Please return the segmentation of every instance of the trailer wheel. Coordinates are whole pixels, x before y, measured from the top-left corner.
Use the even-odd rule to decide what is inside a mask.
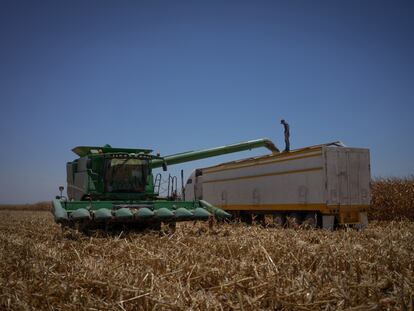
[[[317,213],[313,212],[310,212],[305,215],[305,218],[303,222],[304,227],[311,229],[312,229],[316,228],[318,224],[317,219]]]
[[[287,226],[293,228],[297,228],[301,225],[303,216],[302,218],[302,216],[301,213],[297,212],[292,212],[294,213],[289,213],[287,219]]]
[[[240,212],[240,218],[241,222],[243,222],[250,225],[251,223],[252,225],[252,214],[250,213],[244,212]]]
[[[261,225],[261,226],[265,226],[266,225],[265,220],[265,215],[261,214],[256,214],[253,216],[252,217],[255,223]]]
[[[276,213],[272,215],[273,217],[273,224],[277,227],[283,227],[285,225],[286,221],[286,215],[282,213]]]

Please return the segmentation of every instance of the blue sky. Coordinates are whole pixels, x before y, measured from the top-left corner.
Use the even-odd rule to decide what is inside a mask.
[[[2,146],[0,154],[0,203],[25,203],[51,199],[57,192],[57,186],[65,183],[65,163],[75,158],[70,149],[78,145],[102,145],[107,143],[121,147],[143,147],[159,150],[163,155],[268,136],[283,148],[283,130],[278,121],[283,117],[291,124],[291,145],[296,148],[340,139],[350,146],[371,148],[372,176],[404,176],[414,174],[414,124],[414,5],[412,1],[125,1],[89,1],[0,1],[0,137]],[[193,169],[233,159],[267,153],[265,149],[190,163],[170,169],[176,174],[183,167],[187,176]]]

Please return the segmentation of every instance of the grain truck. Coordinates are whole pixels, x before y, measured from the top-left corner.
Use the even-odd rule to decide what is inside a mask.
[[[185,191],[185,200],[205,200],[216,206],[221,208],[244,221],[249,222],[253,219],[264,220],[266,215],[271,215],[274,222],[283,225],[287,222],[306,223],[314,227],[320,227],[331,229],[338,225],[353,225],[357,227],[367,226],[367,212],[370,202],[370,154],[368,149],[360,148],[350,148],[338,141],[294,150],[290,152],[276,153],[234,161],[200,169],[194,170],[186,182]]]

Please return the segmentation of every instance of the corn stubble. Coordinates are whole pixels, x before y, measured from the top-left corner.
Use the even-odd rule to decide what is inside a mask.
[[[414,221],[414,177],[400,179],[390,178],[374,180],[371,184],[372,202],[369,212],[370,223],[368,228],[362,231],[342,229],[335,232],[316,230],[265,228],[258,225],[246,226],[238,223],[217,225],[211,229],[206,224],[180,223],[174,235],[161,232],[105,234],[101,232],[89,237],[72,230],[62,231],[46,210],[50,210],[50,203],[44,202],[34,205],[0,206],[0,309],[11,310],[231,310],[413,310],[414,282]]]
[[[371,194],[372,192],[371,208],[369,214],[369,219],[386,220],[391,220],[408,219],[414,222],[414,176],[404,178],[382,178],[376,179],[371,182]]]
[[[50,202],[37,202],[39,203],[31,204],[22,204],[16,205],[6,204],[0,205],[0,211],[4,210],[8,210],[17,211],[15,210],[24,211],[50,211],[52,207],[52,203]]]
[[[372,222],[366,230],[360,231],[343,229],[335,232],[312,230],[269,228],[239,224],[219,224],[210,229],[205,223],[191,223],[179,224],[175,233],[152,232],[142,233],[123,233],[107,236],[103,233],[87,236],[71,230],[62,231],[54,222],[48,212],[0,211],[0,309],[13,310],[205,310],[413,310],[414,274],[414,224],[408,221],[394,222]]]

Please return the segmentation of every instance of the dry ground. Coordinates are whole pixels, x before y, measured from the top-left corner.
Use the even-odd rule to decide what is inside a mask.
[[[50,213],[42,211],[0,211],[0,309],[11,310],[204,310],[269,310],[413,310],[414,276],[414,222],[401,222],[371,223],[365,231],[343,230],[333,232],[269,228],[237,224],[216,226],[211,230],[204,224],[180,224],[175,234],[167,235],[160,233],[130,233],[117,236],[88,237],[72,231],[63,232],[53,221]]]

